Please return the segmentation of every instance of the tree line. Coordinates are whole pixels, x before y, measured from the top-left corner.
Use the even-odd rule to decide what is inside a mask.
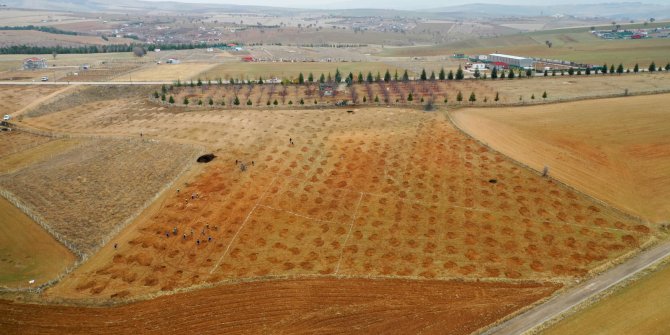
[[[54,53],[59,54],[82,54],[103,53],[132,52],[134,47],[142,47],[149,51],[155,51],[156,49],[165,50],[182,50],[199,49],[215,47],[222,47],[227,45],[227,43],[207,44],[196,44],[192,43],[174,44],[155,44],[133,43],[131,44],[92,45],[76,46],[57,46],[51,47],[45,46],[23,45],[17,45],[0,47],[0,54],[50,54]]]
[[[80,35],[80,33],[72,31],[67,31],[52,27],[44,26],[40,26],[28,25],[26,26],[4,26],[0,27],[0,30],[31,30],[38,31],[55,34],[70,35]]]

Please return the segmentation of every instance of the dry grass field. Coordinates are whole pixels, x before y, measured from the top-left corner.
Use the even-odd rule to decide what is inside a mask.
[[[51,137],[41,136],[19,131],[0,132],[0,158],[3,159],[8,156],[48,142],[53,140]]]
[[[75,257],[67,248],[58,242],[50,235],[27,216],[2,197],[0,197],[0,287],[17,288],[29,288],[29,280],[35,280],[33,287],[43,284],[54,278],[67,267],[74,263]]]
[[[12,173],[0,176],[0,186],[11,193],[24,204],[43,217],[46,224],[69,244],[70,248],[81,256],[86,255],[97,248],[108,234],[143,207],[165,184],[175,178],[181,170],[191,162],[194,157],[193,150],[182,146],[147,141],[109,140],[98,140],[79,144],[75,147]]]
[[[594,196],[655,223],[669,222],[670,216],[670,204],[667,200],[670,196],[670,140],[670,116],[667,112],[667,103],[670,99],[669,94],[596,100],[534,107],[486,109],[469,109],[454,113],[455,121],[468,132],[505,154],[539,170],[548,165],[552,176]]]
[[[173,81],[190,79],[198,76],[200,73],[208,71],[217,65],[216,64],[210,63],[182,63],[180,64],[172,64],[150,65],[126,75],[116,78],[117,81],[128,81],[131,77],[133,81]]]
[[[81,140],[71,139],[63,139],[51,140],[42,144],[38,144],[44,137],[33,136],[38,139],[38,141],[31,143],[31,147],[17,150],[15,153],[5,156],[1,156],[0,165],[0,174],[4,174],[11,173],[28,166],[35,164],[40,161],[46,160],[54,156],[76,147],[83,142]]]
[[[667,311],[670,306],[670,291],[666,285],[670,279],[670,270],[667,266],[647,276],[580,312],[565,319],[543,332],[544,335],[563,335],[581,333],[599,335],[613,335],[636,334],[661,335],[667,334],[669,318]]]
[[[202,78],[203,80],[210,79],[213,81],[219,78],[226,79],[232,78],[257,80],[261,75],[265,80],[275,77],[283,79],[296,79],[302,71],[306,81],[309,73],[312,72],[316,81],[322,73],[327,77],[329,72],[333,78],[338,68],[342,74],[343,78],[351,72],[356,77],[360,71],[365,75],[370,71],[375,75],[379,72],[383,76],[386,70],[390,71],[393,76],[396,69],[401,77],[405,69],[380,62],[318,62],[274,63],[270,62],[266,63],[256,63],[232,62],[219,65],[207,71],[204,71],[193,77],[193,79]],[[418,75],[415,73],[409,73],[413,76]]]
[[[208,147],[219,157],[187,180],[188,185],[176,186],[150,208],[134,226],[114,239],[118,251],[109,245],[47,294],[53,297],[106,299],[128,297],[212,282],[291,276],[362,277],[424,279],[474,278],[509,281],[524,280],[563,281],[582,276],[643,244],[651,235],[648,227],[601,206],[588,198],[518,166],[505,157],[487,150],[454,129],[443,114],[384,108],[362,108],[351,114],[343,110],[189,110],[156,106],[148,102],[132,105],[129,99],[100,103],[95,110],[84,105],[29,118],[23,122],[45,129],[56,127],[73,133],[123,135],[144,132],[146,138],[200,143]],[[243,173],[234,160],[244,161],[249,168]]]
[[[37,86],[39,85],[31,86],[14,86],[2,85],[0,92],[0,110],[2,110],[2,114],[12,114],[39,98],[48,96],[50,94],[62,89],[62,87],[54,86]],[[27,139],[31,135],[23,134],[13,134],[19,137],[24,137]],[[6,150],[14,147],[13,145],[0,150]]]

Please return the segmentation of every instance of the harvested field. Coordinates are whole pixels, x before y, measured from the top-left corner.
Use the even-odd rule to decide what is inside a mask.
[[[337,69],[341,72],[343,78],[352,72],[356,77],[360,71],[365,77],[369,71],[375,75],[379,72],[382,77],[387,69],[393,75],[396,69],[401,77],[405,69],[380,62],[315,62],[275,63],[271,62],[263,63],[241,63],[225,63],[203,72],[194,77],[194,79],[201,78],[204,80],[209,79],[213,81],[219,78],[225,79],[236,78],[234,79],[256,80],[261,76],[266,80],[275,77],[283,79],[293,79],[297,80],[300,72],[302,72],[306,80],[309,73],[312,72],[316,81],[322,73],[327,77],[329,73],[334,77]],[[410,72],[410,75],[414,76],[419,75]]]
[[[43,85],[27,86],[23,85],[19,86],[5,86],[3,85],[0,91],[0,109],[2,110],[2,114],[11,114],[19,110],[37,99],[48,96],[50,94],[62,89],[62,87],[56,86],[41,86]],[[28,73],[32,73],[31,71],[27,71]]]
[[[670,196],[670,142],[670,115],[666,112],[670,95],[662,94],[567,103],[543,106],[490,109],[468,109],[454,113],[455,121],[468,132],[505,154],[529,165],[535,169],[542,170],[544,165],[549,166],[552,176],[611,204],[656,223],[667,222],[670,217],[670,204],[667,200]]]
[[[468,334],[522,307],[552,294],[559,286],[553,285],[391,280],[350,279],[302,279],[304,280],[270,281],[232,284],[169,296],[118,307],[94,308],[16,304],[0,300],[0,326],[6,334],[32,333],[49,334],[113,334],[137,332],[176,334],[196,332],[200,334],[319,333],[351,333],[352,329],[359,333]]]
[[[33,287],[40,285],[54,278],[67,267],[72,265],[76,257],[66,248],[28,217],[5,199],[0,196],[0,287],[19,288],[25,288],[29,287],[28,281],[34,279]]]
[[[499,104],[520,104],[547,102],[552,102],[582,98],[622,95],[627,89],[629,94],[637,94],[670,90],[670,75],[664,73],[615,76],[577,76],[539,77],[531,79],[499,80],[428,81],[357,83],[342,90],[334,90],[331,96],[319,89],[318,83],[301,85],[283,85],[275,84],[253,85],[209,85],[173,88],[168,94],[173,96],[177,105],[183,105],[184,98],[188,98],[190,106],[197,106],[201,101],[204,106],[208,106],[210,97],[217,108],[234,108],[234,98],[238,97],[241,106],[248,106],[248,101],[253,106],[280,108],[304,106],[300,103],[301,98],[306,106],[332,105],[336,102],[346,100],[351,103],[364,106],[395,105],[411,105],[420,106],[432,101],[436,105],[460,106],[465,105],[492,106]],[[471,93],[475,94],[476,102],[468,102]],[[462,102],[456,101],[459,91],[462,95]],[[494,101],[497,92],[499,96],[499,102]],[[542,98],[544,91],[548,95],[547,99]],[[413,101],[407,101],[411,92]]]
[[[284,275],[426,278],[484,278],[492,280],[572,280],[637,248],[651,236],[649,227],[606,208],[584,196],[518,166],[500,154],[493,153],[455,130],[442,114],[399,109],[358,109],[353,115],[343,110],[283,110],[183,111],[177,108],[130,108],[100,111],[67,109],[23,121],[48,127],[54,120],[72,115],[74,121],[63,126],[70,132],[114,134],[145,132],[145,137],[203,143],[218,157],[203,167],[183,187],[175,187],[145,213],[134,227],[115,238],[119,250],[108,246],[48,293],[55,297],[107,299],[121,295],[134,296],[223,280],[253,279]],[[245,163],[246,171],[235,165],[236,159]]]
[[[42,216],[46,224],[67,243],[70,248],[81,256],[86,255],[97,248],[108,234],[143,207],[165,184],[175,178],[182,169],[190,163],[195,155],[194,150],[183,146],[144,141],[93,140],[12,173],[0,177],[0,186],[10,192],[26,206]]]
[[[159,65],[153,64],[149,65],[131,73],[127,76],[123,76],[115,79],[117,81],[128,81],[130,77],[134,81],[176,81],[179,79],[183,81],[189,79],[196,77],[198,74],[213,68],[217,64],[205,63],[183,63],[179,64],[163,64]]]
[[[29,44],[30,45],[37,45],[50,47],[59,46],[77,46],[123,44],[131,44],[135,40],[124,38],[108,37],[107,42],[100,37],[94,36],[55,34],[45,32],[29,30],[0,30],[0,47]]]
[[[58,139],[49,141],[42,144],[37,144],[33,147],[25,149],[4,157],[0,161],[0,174],[4,174],[14,172],[18,170],[49,158],[75,147],[83,141],[78,140],[69,139]],[[37,137],[41,139],[44,137]]]
[[[54,140],[50,137],[35,135],[20,131],[8,131],[6,132],[0,132],[0,158],[3,159],[8,156],[28,149]]]
[[[667,311],[670,306],[670,291],[667,284],[670,279],[670,268],[667,266],[631,284],[627,287],[616,292],[575,315],[571,316],[541,333],[546,335],[573,334],[579,333],[599,335],[612,334],[635,334],[658,335],[667,334],[670,317]]]

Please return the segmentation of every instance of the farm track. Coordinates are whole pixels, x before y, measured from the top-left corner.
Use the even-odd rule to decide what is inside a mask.
[[[594,298],[603,292],[621,283],[653,265],[670,256],[670,242],[665,242],[643,252],[626,262],[592,279],[588,280],[573,288],[538,306],[483,333],[485,335],[503,335],[524,334],[560,316],[573,308]]]

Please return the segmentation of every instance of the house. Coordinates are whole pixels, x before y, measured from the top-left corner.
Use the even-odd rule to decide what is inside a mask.
[[[44,69],[48,67],[46,59],[42,58],[32,57],[31,58],[27,58],[23,60],[23,69],[26,70]]]
[[[471,69],[472,71],[479,70],[481,71],[486,70],[486,64],[482,63],[475,63],[471,65]]]

